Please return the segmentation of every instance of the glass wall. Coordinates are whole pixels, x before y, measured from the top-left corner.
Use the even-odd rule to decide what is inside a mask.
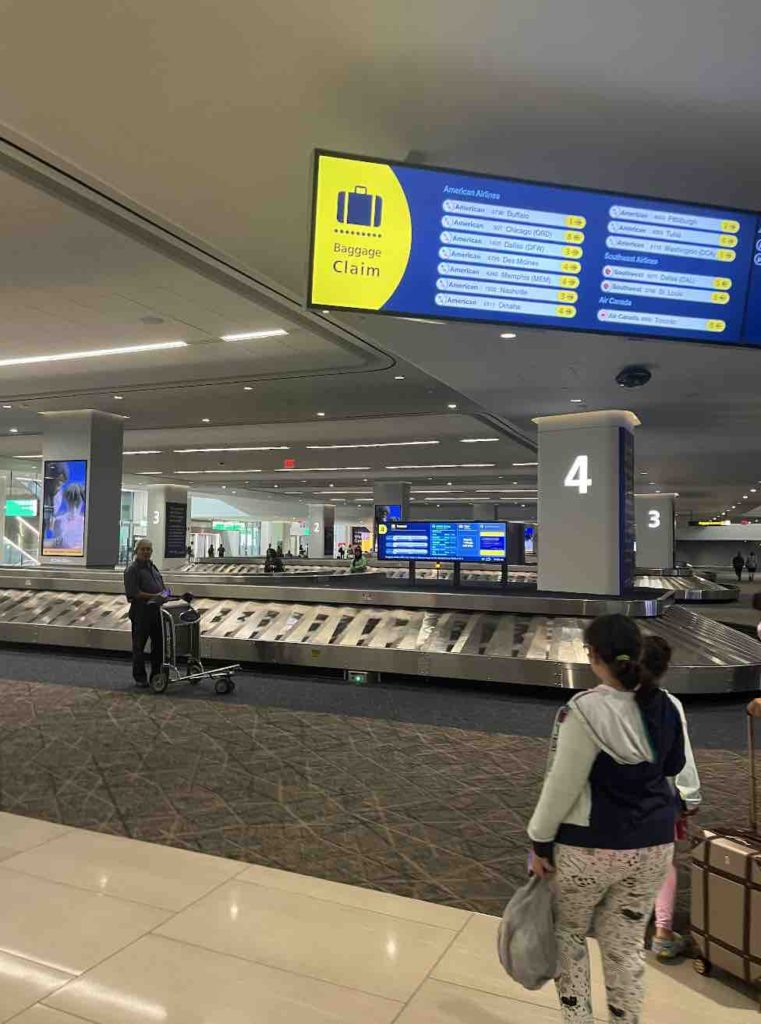
[[[39,478],[24,471],[5,470],[0,472],[0,494],[4,494],[4,517],[2,562],[8,565],[40,565],[39,548],[39,509],[41,497],[41,484]]]

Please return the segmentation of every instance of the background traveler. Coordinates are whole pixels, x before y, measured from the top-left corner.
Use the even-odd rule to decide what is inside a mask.
[[[732,564],[738,580],[741,581],[743,568],[745,567],[745,560],[741,552],[739,550],[732,560]]]
[[[361,546],[358,543],[353,550],[353,556],[350,567],[350,573],[357,573],[367,571],[368,565],[367,558],[362,550]]]
[[[758,563],[757,556],[755,551],[751,551],[749,554],[745,563],[745,567],[748,573],[749,582],[754,582],[754,576],[758,569]]]
[[[683,728],[679,711],[668,694],[660,690],[647,665],[647,646],[636,623],[622,614],[596,618],[584,631],[590,665],[599,685],[572,698],[558,713],[553,733],[549,766],[542,792],[527,831],[533,843],[531,869],[541,877],[552,872],[556,893],[556,927],[559,975],[556,982],[564,1024],[593,1024],[587,935],[593,927],[601,949],[610,1017],[622,1024],[638,1024],[643,999],[644,937],[657,895],[673,863],[676,808],[672,779],[682,771],[685,761]]]
[[[160,672],[163,660],[163,643],[160,616],[160,605],[168,595],[161,574],[151,560],[153,549],[150,539],[141,539],[136,543],[134,560],[124,572],[125,595],[130,603],[129,615],[132,631],[133,677],[137,688],[146,688],[149,684],[146,674],[144,651],[147,641],[151,640],[151,678]]]
[[[215,556],[215,550],[214,545],[212,542],[209,546],[208,551],[208,557],[210,558],[214,558]]]
[[[221,541],[218,547],[218,554],[219,558],[224,558],[226,553],[226,550],[223,543]]]

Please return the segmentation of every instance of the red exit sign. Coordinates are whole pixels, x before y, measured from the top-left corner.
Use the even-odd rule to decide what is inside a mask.
[[[283,461],[283,469],[296,469],[296,462],[294,458],[285,458]]]

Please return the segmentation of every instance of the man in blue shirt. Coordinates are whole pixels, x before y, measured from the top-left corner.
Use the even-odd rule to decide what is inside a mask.
[[[153,549],[151,541],[145,537],[137,542],[133,561],[124,572],[125,593],[130,605],[129,616],[132,626],[133,677],[137,688],[146,688],[149,684],[146,672],[144,651],[147,641],[151,639],[151,678],[160,672],[163,661],[163,642],[160,615],[160,607],[167,595],[161,574],[151,560]]]

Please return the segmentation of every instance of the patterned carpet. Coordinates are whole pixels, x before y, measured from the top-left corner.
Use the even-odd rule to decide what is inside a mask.
[[[189,700],[20,681],[0,681],[0,808],[12,812],[269,865],[489,913],[498,913],[526,871],[525,825],[537,796],[546,758],[546,741],[527,737],[340,715],[237,704],[225,699]],[[697,752],[706,798],[701,823],[734,823],[744,820],[745,760],[735,750],[703,749]]]

